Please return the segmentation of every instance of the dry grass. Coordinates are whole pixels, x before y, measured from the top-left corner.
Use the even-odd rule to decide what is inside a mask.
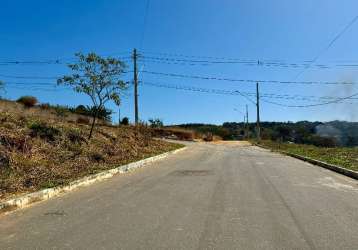
[[[182,146],[152,139],[150,130],[145,127],[136,128],[129,126],[118,127],[101,126],[97,127],[92,140],[88,143],[87,138],[89,131],[89,126],[85,124],[70,123],[57,117],[49,118],[51,114],[20,113],[15,110],[12,104],[13,112],[1,112],[0,117],[0,200],[4,199],[17,194],[29,192],[49,187],[66,184],[78,178],[134,161],[148,157],[181,147]]]
[[[46,120],[52,122],[61,122],[65,121],[74,123],[78,122],[78,120],[82,121],[90,119],[89,117],[82,115],[67,112],[63,114],[59,114],[53,109],[52,109],[45,104],[41,104],[30,108],[25,107],[23,104],[8,100],[0,99],[0,113],[21,114],[25,117],[37,117],[40,119]],[[105,124],[105,121],[98,120],[97,123],[100,124]]]
[[[273,142],[274,141],[266,141],[264,140],[259,143],[266,147],[268,147],[276,151],[282,151],[295,154],[326,162],[332,164],[340,166],[351,170],[358,171],[358,148],[338,147],[328,148],[322,147],[318,147],[311,145],[294,144]]]

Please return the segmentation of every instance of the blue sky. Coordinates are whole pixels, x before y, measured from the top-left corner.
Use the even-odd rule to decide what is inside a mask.
[[[358,2],[353,0],[303,0],[299,1],[281,0],[254,0],[250,1],[228,0],[150,0],[145,23],[146,0],[138,1],[123,0],[85,1],[31,1],[1,0],[0,61],[14,60],[27,61],[63,58],[71,58],[75,52],[95,52],[103,55],[128,56],[134,47],[141,51],[142,55],[164,57],[158,53],[180,54],[192,56],[205,56],[267,61],[282,60],[286,63],[301,63],[318,55],[330,42],[357,14]],[[239,64],[191,65],[165,64],[150,62],[140,62],[139,68],[148,71],[244,79],[276,80],[289,81],[358,81],[358,67],[342,67],[337,65],[358,63],[358,22],[353,25],[326,51],[320,56],[316,63],[329,65],[329,69],[309,68],[296,79],[302,68],[282,67],[250,66]],[[249,104],[249,120],[255,121],[255,107],[243,97],[200,93],[141,85],[139,89],[140,119],[145,120],[151,117],[162,118],[166,124],[196,122],[219,124],[226,121],[243,121],[243,115],[233,109],[244,110],[244,105]],[[262,102],[261,109],[261,118],[266,121],[329,120],[343,120],[358,121],[358,104],[339,104],[306,108],[288,108]],[[0,80],[7,81],[5,97],[13,99],[26,94],[37,96],[40,101],[67,105],[90,104],[89,98],[51,85],[46,85],[47,91],[34,87],[38,83],[51,83],[55,80],[17,79],[1,76]],[[358,92],[358,86],[283,84],[261,83],[260,88],[262,93],[316,96],[345,96]],[[200,80],[159,76],[142,73],[140,81],[163,84],[184,85],[206,88],[255,92],[255,85],[251,83]],[[0,65],[0,75],[17,76],[56,76],[65,74],[67,70],[65,65]],[[133,92],[131,88],[122,100],[121,115],[130,117],[133,122]],[[307,101],[276,99],[268,100],[291,105],[307,104]],[[15,82],[32,83],[29,85],[20,85]],[[123,79],[130,80],[131,76],[126,75]],[[108,106],[117,111],[113,104]],[[129,61],[128,68],[133,68]]]

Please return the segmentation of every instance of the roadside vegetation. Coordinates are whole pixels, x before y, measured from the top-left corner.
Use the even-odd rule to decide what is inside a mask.
[[[324,123],[320,122],[298,121],[300,122],[261,122],[261,139],[283,142],[292,142],[298,144],[303,144],[327,147],[353,147],[358,146],[358,122],[334,121]],[[176,127],[189,130],[203,134],[211,133],[212,135],[221,137],[225,140],[247,139],[246,133],[250,139],[256,138],[256,123],[248,123],[250,124],[231,122],[226,122],[221,125],[205,124],[195,123],[197,124],[182,124],[176,125]]]
[[[101,110],[105,110],[105,105],[110,101],[114,102],[118,107],[121,103],[120,96],[127,88],[127,83],[123,81],[119,78],[124,72],[126,65],[121,61],[111,57],[103,58],[94,53],[90,53],[86,55],[81,53],[76,53],[77,61],[76,63],[70,64],[67,66],[72,70],[71,75],[64,76],[56,82],[60,85],[66,85],[72,87],[75,92],[84,94],[88,96],[92,103],[92,108],[93,112],[91,113],[92,117],[91,128],[87,139],[91,139],[98,114]]]
[[[139,126],[119,126],[97,125],[91,139],[88,141],[88,135],[91,129],[91,124],[70,123],[66,121],[61,121],[61,117],[55,119],[17,113],[1,112],[0,117],[0,200],[7,198],[12,195],[25,193],[45,188],[66,184],[81,177],[155,155],[181,147],[180,145],[153,139],[151,128],[143,125]]]
[[[76,53],[77,60],[73,64],[69,64],[70,74],[58,79],[57,84],[70,86],[74,91],[88,96],[91,102],[90,106],[81,105],[74,107],[46,104],[47,103],[38,104],[38,98],[31,96],[23,96],[14,101],[0,99],[0,200],[16,195],[66,184],[81,177],[169,151],[182,147],[181,145],[154,139],[155,134],[152,128],[162,126],[161,120],[153,120],[152,127],[145,124],[129,125],[129,118],[123,118],[119,125],[115,126],[111,124],[111,111],[105,107],[110,101],[120,107],[121,102],[121,96],[127,89],[128,84],[120,79],[126,67],[122,61],[110,57],[103,58],[93,53],[86,54]],[[4,83],[0,81],[0,90],[4,88]]]
[[[286,152],[296,154],[318,160],[328,163],[343,167],[351,170],[358,171],[358,147],[319,147],[312,145],[308,145],[288,143],[283,143],[265,140],[263,140],[258,144],[263,146],[279,152]]]

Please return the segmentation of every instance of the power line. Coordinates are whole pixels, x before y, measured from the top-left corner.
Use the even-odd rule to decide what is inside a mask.
[[[249,100],[249,101],[254,103],[254,101],[249,97],[248,97],[247,93],[244,93],[238,90],[234,90],[232,91],[228,90],[216,89],[200,88],[191,86],[175,85],[162,84],[158,83],[146,82],[142,82],[142,84],[148,85],[156,87],[166,88],[173,89],[190,91],[195,92],[209,93],[213,94],[226,95],[240,95]]]
[[[38,60],[4,60],[0,61],[0,65],[51,65],[49,64],[59,65],[75,63],[78,58],[76,57],[69,57],[67,58],[58,58],[54,59]],[[124,62],[130,62],[131,57],[128,52],[124,53],[129,55],[128,56],[124,56],[118,57],[117,58]],[[119,54],[124,54],[122,53],[112,53],[110,54],[104,54],[101,56],[111,56]]]
[[[358,15],[357,14],[344,28],[344,29],[339,32],[328,45],[324,48],[315,56],[310,64],[297,74],[295,78],[293,79],[295,80],[301,75],[309,68],[311,64],[316,62],[333,44],[349,29],[358,19]]]
[[[149,59],[154,62],[155,59],[158,63],[167,61],[168,62],[185,62],[192,63],[193,65],[197,64],[204,63],[204,65],[216,64],[246,64],[251,66],[257,66],[257,59],[245,59],[220,57],[200,56],[192,56],[180,54],[159,53],[145,52],[141,54],[153,54],[157,56],[144,56],[141,58],[145,60]],[[310,67],[314,66],[318,68],[322,68],[324,69],[332,67],[358,67],[358,64],[341,64],[345,62],[351,63],[358,60],[338,60],[331,62],[327,62],[324,64],[312,64],[314,60],[296,60],[292,62],[287,62],[287,60],[278,59],[264,60],[259,60],[261,66],[276,67],[297,68],[310,66]],[[196,60],[190,59],[182,59],[185,58],[197,58]],[[212,60],[206,60],[208,59],[214,59]],[[159,57],[158,55],[163,55]]]
[[[310,107],[321,106],[326,105],[339,103],[345,100],[351,99],[352,98],[358,96],[358,93],[356,93],[349,96],[343,97],[336,100],[330,101],[325,102],[316,104],[300,105],[288,105],[280,103],[265,100],[261,100],[263,101],[267,103],[268,103],[284,107],[297,108],[305,108]]]
[[[209,59],[219,60],[238,61],[258,61],[255,59],[256,60],[250,59],[244,59],[234,58],[222,57],[204,56],[187,55],[181,54],[169,53],[151,52],[142,52],[142,54],[147,54],[160,55],[166,57],[179,57],[190,58]],[[283,60],[271,60],[272,62],[274,61],[276,62],[281,61]]]
[[[143,58],[143,59],[138,60],[144,63],[148,63],[163,64],[171,65],[194,66],[212,66],[216,64],[239,64],[243,66],[252,66],[256,67],[258,66],[257,62],[253,63],[254,62],[221,62],[213,63],[209,61],[192,61],[188,60],[188,61],[165,60],[149,59]],[[259,61],[259,66],[279,68],[292,68],[294,69],[306,67],[307,64],[285,63],[272,63],[261,61]],[[341,67],[350,68],[358,68],[358,64],[331,64],[333,65],[325,64],[315,64],[317,65],[313,65],[318,69],[330,69],[334,67],[343,68]]]
[[[156,87],[172,89],[188,91],[197,92],[216,94],[225,95],[241,95],[246,97],[244,98],[256,97],[256,93],[252,92],[246,92],[235,90],[214,89],[206,88],[201,88],[192,86],[184,85],[176,85],[159,83],[147,82],[142,82],[142,84]],[[286,95],[280,95],[272,93],[261,93],[260,96],[261,97],[272,99],[300,100],[309,101],[318,101],[322,102],[324,100],[330,99],[335,101],[344,99],[357,100],[358,98],[341,97],[325,96],[314,96],[292,95],[284,94]],[[256,103],[251,98],[249,102]],[[313,100],[309,98],[317,98]]]
[[[190,65],[194,66],[195,65],[208,66],[214,64],[238,64],[246,66],[258,66],[258,60],[223,60],[218,61],[206,60],[195,60],[176,58],[155,57],[147,56],[143,56],[143,61],[148,62],[168,64],[175,64]],[[275,62],[259,60],[259,66],[273,67],[294,68],[306,67],[309,65],[306,63],[293,63]],[[313,65],[320,69],[327,69],[335,65],[319,64]],[[349,67],[354,67],[353,65],[349,65]],[[342,67],[346,65],[338,65]]]
[[[9,81],[5,82],[6,86],[17,85],[21,85],[32,86],[36,85],[43,86],[50,86],[48,85],[56,86],[60,86],[55,82],[7,82]]]
[[[56,80],[63,77],[65,75],[57,76],[34,76],[16,75],[8,75],[0,74],[0,77],[8,78],[19,79],[44,79],[42,80],[51,79],[56,79]],[[130,71],[125,71],[121,72],[121,74],[125,74],[133,72],[132,70],[128,70]],[[82,77],[86,77],[84,76],[79,76]]]
[[[287,107],[298,108],[311,107],[339,103],[343,101],[350,100],[357,100],[358,93],[345,97],[319,96],[310,96],[294,95],[282,94],[280,95],[272,93],[261,93],[260,96],[262,101],[268,103],[280,106]],[[250,98],[256,96],[256,93],[250,92],[245,92],[237,90],[212,89],[206,88],[201,88],[192,86],[182,85],[174,85],[158,83],[148,82],[142,82],[141,84],[157,87],[164,88],[180,90],[196,92],[215,94],[224,95],[231,95],[235,96],[239,95],[245,98],[251,102],[251,103],[256,104],[256,102]],[[24,89],[24,87],[19,87],[22,85],[26,85],[26,90],[35,91],[56,92],[58,89],[69,90],[72,88],[64,86],[59,86],[53,82],[38,82],[34,83],[24,82],[7,82],[7,87],[17,89]],[[276,102],[266,100],[266,98],[273,99],[300,100],[313,101],[305,98],[311,98],[313,97],[321,100],[324,99],[332,99],[329,101],[321,102],[317,104],[299,105],[288,105]]]
[[[212,57],[198,56],[198,58],[216,58],[216,60],[197,60],[177,58],[160,57],[146,56],[142,56],[140,61],[152,63],[171,64],[181,65],[200,66],[208,66],[218,64],[240,64],[246,66],[257,66],[257,60],[251,59],[238,59],[218,57]],[[284,60],[260,60],[259,63],[260,66],[271,67],[294,68],[298,68],[315,67],[319,69],[328,69],[332,67],[358,67],[358,64],[317,64],[313,65],[309,63],[313,61],[304,61],[301,63],[284,62]],[[28,61],[24,60],[10,60],[0,61],[0,66],[23,65],[64,65],[74,63],[77,57],[68,58],[41,60],[32,60]],[[122,56],[117,58],[123,62],[130,62],[131,56]],[[106,56],[112,56],[116,54],[124,54],[122,53],[111,53]],[[187,57],[195,57],[193,56],[184,56]],[[127,54],[129,52],[124,52]]]
[[[49,61],[0,61],[0,66],[5,66],[24,65],[62,65],[66,65],[71,64],[76,62],[74,61],[71,62],[69,61],[51,60]],[[123,62],[130,62],[129,58],[128,60],[120,60]]]
[[[144,82],[141,84],[165,88],[177,89],[190,91],[212,93],[216,94],[233,95],[238,95],[238,90],[211,89],[207,88],[201,88],[193,86],[183,85],[177,85],[158,83],[148,82]],[[324,96],[315,96],[293,95],[285,94],[265,93],[261,93],[260,96],[271,99],[299,100],[300,101],[313,101],[332,100],[336,100],[342,97]],[[64,86],[60,86],[55,82],[6,82],[8,87],[12,87],[12,85],[18,85],[30,87],[36,86],[61,87],[66,87]],[[257,93],[251,92],[245,92],[241,91],[239,92],[249,97],[255,97]],[[358,98],[349,98],[353,100],[358,100]]]
[[[147,59],[166,61],[172,61],[183,62],[202,63],[209,63],[218,64],[243,63],[255,63],[258,61],[256,60],[229,60],[221,61],[215,60],[217,61],[207,60],[191,60],[185,59],[173,58],[157,57],[143,56],[144,59],[149,58]]]
[[[30,91],[53,92],[57,92],[60,90],[58,89],[65,90],[71,90],[71,88],[67,87],[58,86],[54,85],[51,87],[52,86],[45,87],[47,86],[38,86],[34,85],[29,87],[28,85],[25,89],[23,86],[16,85],[12,86],[10,84],[7,88],[23,90]]]
[[[0,74],[0,77],[8,78],[21,79],[58,79],[62,77],[63,76],[26,76],[12,75],[8,75]]]
[[[334,85],[338,85],[340,84],[347,85],[358,84],[355,82],[337,82],[315,81],[289,81],[267,80],[263,80],[241,79],[235,79],[231,78],[213,77],[206,76],[188,75],[183,74],[167,73],[161,72],[145,71],[141,71],[144,73],[155,75],[159,75],[171,77],[186,78],[198,79],[205,80],[216,80],[221,81],[238,82],[257,83],[255,82],[266,83],[271,83],[292,84],[315,84]]]

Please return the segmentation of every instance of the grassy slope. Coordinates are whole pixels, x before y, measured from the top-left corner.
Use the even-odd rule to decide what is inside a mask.
[[[358,171],[358,148],[350,148],[344,147],[328,148],[318,147],[310,145],[295,144],[281,143],[270,141],[263,141],[259,144],[268,147],[276,151],[282,151],[292,153],[322,161],[356,171]]]
[[[0,117],[0,200],[7,198],[16,194],[25,193],[49,187],[65,184],[81,177],[145,158],[181,147],[181,145],[169,143],[153,139],[148,128],[142,127],[137,130],[130,126],[118,128],[117,127],[99,126],[96,130],[93,138],[89,143],[86,139],[89,131],[89,126],[66,122],[54,118],[46,119],[42,116],[27,115],[23,113],[13,113],[1,112]]]

